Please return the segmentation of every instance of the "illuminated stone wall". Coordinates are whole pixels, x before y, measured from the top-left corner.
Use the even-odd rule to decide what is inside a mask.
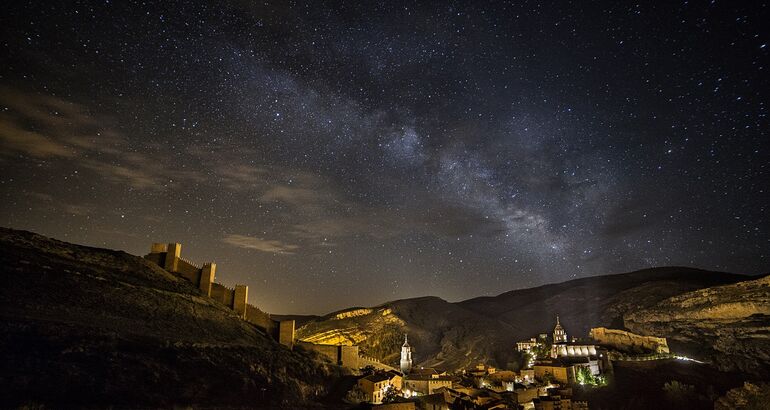
[[[285,320],[279,322],[279,334],[278,339],[279,343],[292,348],[294,343],[295,337],[295,320]]]
[[[215,300],[230,308],[233,308],[234,289],[228,288],[222,285],[217,283],[213,283],[211,287],[211,293],[210,297]]]
[[[650,336],[644,336],[621,330],[615,329],[601,328],[592,328],[590,332],[590,337],[595,340],[598,344],[614,348],[620,350],[632,350],[639,348],[657,353],[670,353],[666,338]]]
[[[179,274],[197,286],[199,283],[200,277],[200,273],[201,269],[197,266],[190,262],[180,257],[177,262],[177,270],[174,272]]]
[[[278,321],[271,319],[270,315],[262,311],[256,307],[250,304],[247,304],[246,309],[246,320],[251,323],[265,331],[266,334],[272,335],[275,333]]]
[[[534,376],[539,380],[543,380],[549,375],[557,381],[561,383],[568,384],[574,383],[576,379],[575,366],[564,366],[548,364],[536,364],[534,367]]]
[[[340,364],[343,366],[355,369],[359,369],[359,351],[358,346],[340,346]]]
[[[333,363],[345,367],[356,370],[367,365],[367,363],[360,356],[358,346],[349,346],[333,345],[319,344],[298,340],[296,344],[307,350],[312,350],[326,357]],[[388,367],[388,370],[396,370],[391,367]]]
[[[248,286],[244,285],[236,285],[234,290],[233,309],[242,319],[246,319],[246,315],[248,296]]]

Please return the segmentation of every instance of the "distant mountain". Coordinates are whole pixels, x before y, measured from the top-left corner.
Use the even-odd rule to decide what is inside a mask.
[[[436,365],[448,370],[458,369],[480,361],[510,367],[516,359],[514,351],[515,341],[552,331],[557,313],[570,336],[586,337],[591,327],[603,326],[623,328],[623,314],[646,309],[672,296],[699,289],[746,280],[748,276],[678,267],[665,267],[613,275],[583,278],[561,283],[507,292],[495,297],[480,297],[452,304],[437,297],[427,297],[394,301],[371,308],[353,308],[333,313],[309,322],[298,330],[298,337],[322,343],[357,343],[365,353],[385,362],[397,365],[403,334],[408,332],[415,350],[414,359],[422,365]]]
[[[619,274],[583,278],[556,284],[550,284],[534,288],[511,291],[494,297],[480,297],[457,303],[461,307],[499,320],[515,328],[517,337],[530,337],[539,332],[550,332],[553,328],[556,314],[560,316],[561,322],[570,337],[586,337],[590,328],[600,326],[622,328],[624,313],[647,308],[669,297],[702,288],[738,282],[751,278],[744,275],[708,271],[682,267],[660,267]]]
[[[669,344],[674,348],[699,358],[708,360],[716,364],[721,370],[738,370],[767,378],[770,377],[770,275],[761,278],[689,292],[663,300],[650,308],[626,313],[624,319],[625,326],[636,332],[658,334],[669,338]]]
[[[236,316],[233,311],[198,292],[190,283],[138,257],[121,252],[73,245],[30,233],[0,228],[0,263],[4,279],[0,292],[0,400],[4,407],[43,406],[50,408],[77,407],[156,407],[190,406],[215,408],[290,405],[304,407],[324,394],[339,369],[316,361],[306,353],[290,351]]]

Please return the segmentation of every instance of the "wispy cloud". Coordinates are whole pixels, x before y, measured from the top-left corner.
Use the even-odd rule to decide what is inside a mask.
[[[257,250],[263,252],[279,254],[293,254],[299,247],[298,245],[290,244],[277,240],[272,240],[248,236],[236,234],[230,234],[221,240],[225,243],[242,248]]]
[[[267,178],[270,174],[269,169],[262,167],[255,166],[247,164],[240,164],[236,162],[229,162],[223,165],[215,165],[213,168],[225,187],[232,190],[246,190],[257,189],[264,186]]]
[[[161,190],[172,174],[175,180],[195,181],[200,182],[203,178],[199,172],[169,167],[156,153],[144,152],[134,145],[116,129],[111,118],[90,112],[85,106],[53,96],[40,95],[0,86],[0,102],[4,108],[0,113],[0,155],[21,156],[34,160],[58,160],[77,165],[92,171],[108,182],[127,185],[138,190]]]

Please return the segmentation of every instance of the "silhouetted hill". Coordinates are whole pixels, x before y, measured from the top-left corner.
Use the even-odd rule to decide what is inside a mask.
[[[514,327],[519,337],[530,337],[539,332],[552,332],[557,313],[569,336],[586,337],[591,327],[603,326],[623,328],[623,315],[627,312],[648,308],[669,297],[698,289],[748,280],[749,276],[681,267],[660,267],[619,274],[582,278],[556,284],[550,284],[534,288],[510,291],[494,297],[481,297],[457,303],[464,308],[489,317],[493,317]]]
[[[312,406],[317,396],[323,395],[338,369],[317,361],[306,353],[290,351],[236,316],[232,310],[200,294],[190,283],[138,257],[121,252],[68,244],[31,233],[0,228],[0,265],[5,279],[0,291],[0,400],[4,407],[31,403],[52,408],[88,406],[149,407],[193,406],[216,407],[254,407],[284,405]]]

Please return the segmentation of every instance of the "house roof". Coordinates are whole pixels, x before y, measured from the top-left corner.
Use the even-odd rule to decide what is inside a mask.
[[[389,380],[393,377],[392,376],[386,373],[374,373],[376,374],[369,375],[364,377],[363,379],[367,380],[373,383],[376,383]]]
[[[412,368],[409,374],[410,378],[421,377],[430,377],[434,375],[438,375],[440,373],[434,368]]]

